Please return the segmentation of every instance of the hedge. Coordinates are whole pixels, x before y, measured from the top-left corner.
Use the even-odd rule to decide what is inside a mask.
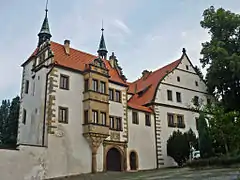
[[[205,167],[212,166],[219,166],[224,167],[236,164],[240,164],[240,156],[230,157],[224,156],[226,157],[216,157],[205,159],[200,159],[194,160],[190,162],[187,162],[187,166],[193,168]]]

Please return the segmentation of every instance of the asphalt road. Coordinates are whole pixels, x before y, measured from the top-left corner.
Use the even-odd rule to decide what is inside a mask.
[[[240,176],[240,168],[223,169],[219,169],[197,170],[191,170],[186,168],[183,168],[179,169],[163,169],[150,171],[140,172],[117,173],[110,172],[106,173],[101,173],[93,175],[92,174],[76,176],[75,177],[63,178],[66,180],[120,180],[172,180],[239,180]]]

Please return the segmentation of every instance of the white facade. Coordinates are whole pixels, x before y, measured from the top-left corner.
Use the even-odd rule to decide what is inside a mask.
[[[129,109],[128,110],[128,120],[129,132],[128,153],[128,157],[129,171],[130,169],[130,154],[132,151],[137,153],[138,157],[137,162],[138,160],[138,169],[143,170],[151,169],[155,169],[156,167],[156,160],[155,131],[155,125],[154,118],[153,114],[150,114],[151,124],[151,126],[146,126],[145,121],[145,112]],[[138,112],[139,124],[133,124],[132,119],[132,111]]]
[[[192,66],[186,56],[184,56],[181,62],[175,70],[167,75],[164,79],[160,84],[157,90],[155,101],[156,122],[161,130],[159,132],[160,141],[157,144],[159,150],[159,154],[158,163],[159,167],[167,167],[177,165],[171,157],[167,156],[167,141],[172,133],[178,129],[183,132],[187,131],[191,128],[198,137],[196,126],[196,119],[200,114],[190,109],[194,107],[194,106],[192,101],[195,95],[199,97],[199,101],[202,100],[201,103],[206,104],[208,96],[206,86],[200,78],[193,69]],[[176,115],[183,115],[183,120],[186,128],[170,127],[168,125],[168,113]],[[172,90],[172,100],[168,100],[167,90]],[[181,95],[181,102],[177,102],[176,93],[178,91]],[[177,80],[180,78],[180,81]]]

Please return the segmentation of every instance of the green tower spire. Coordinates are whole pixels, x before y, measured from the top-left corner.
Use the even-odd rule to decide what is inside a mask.
[[[106,59],[108,51],[107,50],[104,38],[103,31],[104,31],[103,26],[101,30],[102,32],[102,33],[99,46],[98,51],[97,51],[99,56],[102,58]]]
[[[48,19],[48,10],[47,8],[48,2],[47,0],[46,8],[45,12],[46,11],[44,20],[40,31],[38,35],[39,39],[38,46],[39,46],[44,42],[47,40],[51,40],[50,39],[52,36],[50,32],[49,24]]]

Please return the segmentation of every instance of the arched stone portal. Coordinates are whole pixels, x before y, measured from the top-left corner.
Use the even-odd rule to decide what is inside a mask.
[[[137,170],[138,168],[138,156],[136,152],[135,151],[131,151],[130,154],[130,169],[133,170]]]
[[[106,160],[106,170],[109,171],[121,171],[122,169],[122,156],[118,149],[114,148],[112,148],[108,150]]]

